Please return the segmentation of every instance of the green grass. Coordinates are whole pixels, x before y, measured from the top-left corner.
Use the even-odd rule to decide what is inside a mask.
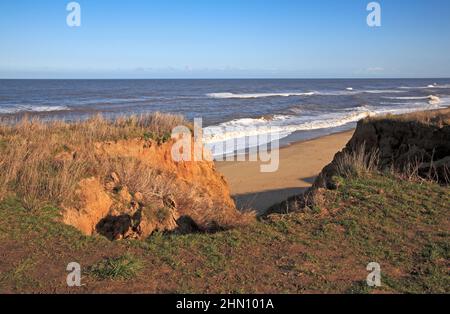
[[[26,211],[17,199],[10,198],[0,203],[0,250],[10,252],[0,264],[0,291],[39,292],[64,291],[67,262],[79,261],[87,278],[85,292],[125,292],[136,291],[153,292],[280,293],[326,292],[353,293],[392,292],[397,293],[449,293],[450,284],[448,271],[450,226],[449,212],[450,188],[429,182],[410,182],[385,174],[372,174],[339,179],[338,190],[323,191],[323,204],[314,210],[284,215],[273,215],[246,227],[212,234],[171,235],[158,233],[143,241],[128,241],[110,242],[101,237],[85,237],[73,228],[58,222],[58,209],[49,206],[37,211]],[[366,264],[377,261],[381,266],[382,288],[370,288],[364,283],[367,275]]]
[[[2,152],[7,148],[8,142],[5,140],[1,138],[0,139],[0,152]]]
[[[334,199],[331,205],[346,204],[345,210],[327,223],[334,224],[340,224],[345,230],[344,240],[349,243],[359,255],[369,257],[376,261],[381,261],[391,267],[400,268],[404,273],[401,277],[387,276],[386,285],[396,291],[405,293],[432,292],[443,292],[448,291],[450,277],[445,265],[449,257],[449,213],[450,195],[448,187],[443,187],[433,183],[417,183],[399,180],[387,175],[371,175],[362,177],[347,179],[337,192],[329,192],[328,198]]]
[[[144,267],[143,261],[130,254],[126,254],[119,257],[111,258],[107,258],[98,262],[90,267],[87,273],[101,280],[107,280],[105,279],[116,280],[129,280],[134,278],[141,272]]]
[[[167,132],[163,133],[164,134],[159,134],[156,132],[144,132],[143,137],[146,141],[151,140],[152,140],[158,143],[159,145],[165,143],[171,139],[171,133]]]
[[[14,284],[12,288],[16,291],[20,291],[20,290],[28,287],[35,288],[39,286],[38,281],[30,276],[30,272],[37,262],[31,257],[26,257],[18,262],[12,269],[6,272],[0,274],[0,286],[5,282],[11,282]]]
[[[107,241],[97,237],[88,237],[83,235],[76,229],[58,222],[60,218],[60,209],[50,206],[44,207],[39,210],[28,210],[23,207],[20,201],[14,198],[8,198],[0,203],[0,220],[2,223],[0,227],[0,237],[9,238],[18,241],[25,241],[32,244],[39,245],[45,245],[46,241],[61,241],[68,244],[73,248],[79,248],[100,241]]]

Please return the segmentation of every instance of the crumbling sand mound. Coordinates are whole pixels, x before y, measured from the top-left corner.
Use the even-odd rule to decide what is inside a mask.
[[[0,124],[0,200],[11,195],[18,198],[27,209],[39,210],[44,206],[51,205],[62,209],[62,220],[88,235],[99,233],[111,239],[130,238],[143,238],[158,230],[163,231],[187,232],[196,230],[209,232],[233,227],[252,217],[252,214],[242,214],[236,210],[224,178],[216,171],[213,163],[207,161],[175,162],[172,157],[172,148],[189,149],[185,139],[181,138],[184,145],[172,145],[176,141],[170,137],[173,130],[178,127],[191,131],[192,126],[179,116],[154,113],[146,115],[123,117],[112,120],[106,120],[99,116],[80,122],[49,121],[45,122],[38,119],[26,119],[16,122]],[[189,159],[185,152],[180,152],[185,160]]]
[[[92,178],[86,179],[80,182],[78,188],[75,192],[75,197],[78,201],[77,209],[68,209],[64,211],[63,220],[66,224],[72,225],[84,233],[90,235],[95,232],[97,222],[107,215],[113,203],[112,199],[106,192],[99,179],[94,177]]]
[[[195,231],[213,231],[229,228],[240,224],[251,218],[253,214],[243,214],[238,212],[230,195],[229,189],[224,177],[216,171],[213,162],[205,161],[190,161],[174,162],[171,155],[172,141],[162,144],[142,139],[134,139],[95,143],[93,153],[100,163],[110,164],[110,173],[104,177],[91,177],[81,181],[75,193],[75,200],[70,204],[63,204],[63,221],[88,235],[99,233],[110,239],[137,238],[144,238],[156,231],[188,232]]]

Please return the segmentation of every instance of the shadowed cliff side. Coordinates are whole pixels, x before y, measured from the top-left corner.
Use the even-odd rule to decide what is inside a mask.
[[[306,191],[304,195],[295,196],[280,204],[274,206],[266,213],[295,211],[314,204],[320,201],[320,193],[322,189],[336,189],[339,183],[336,177],[356,174],[360,172],[376,170],[382,172],[389,171],[407,179],[418,178],[428,179],[447,185],[450,181],[450,108],[438,110],[413,113],[395,116],[391,115],[379,117],[371,117],[360,121],[352,138],[342,151],[336,154],[332,162],[323,169],[311,188]]]

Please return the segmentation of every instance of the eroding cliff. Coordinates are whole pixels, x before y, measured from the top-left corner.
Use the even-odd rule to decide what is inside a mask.
[[[133,139],[110,142],[95,143],[93,154],[100,163],[109,164],[109,174],[103,178],[93,177],[82,180],[75,191],[75,202],[64,204],[63,221],[89,235],[99,233],[112,240],[134,238],[144,238],[156,231],[188,232],[197,231],[213,231],[230,228],[241,223],[250,218],[252,214],[243,214],[237,211],[224,178],[216,171],[213,163],[208,161],[173,162],[171,154],[172,141],[160,144],[142,139]]]
[[[359,121],[353,137],[342,151],[337,153],[332,162],[323,169],[315,181],[312,187],[303,194],[289,199],[269,209],[268,213],[278,212],[285,213],[291,211],[300,210],[308,206],[320,205],[322,192],[325,189],[336,189],[340,183],[336,181],[336,177],[348,174],[356,174],[360,171],[376,170],[387,171],[407,177],[421,177],[444,184],[450,183],[450,109],[433,110],[394,116],[371,117]]]
[[[10,197],[18,198],[24,207],[32,211],[38,211],[47,205],[62,209],[62,221],[77,228],[86,235],[100,234],[112,239],[144,238],[157,231],[184,232],[200,231],[209,232],[231,228],[253,218],[253,214],[239,212],[230,196],[228,185],[222,176],[216,171],[213,163],[208,161],[186,161],[195,159],[184,158],[180,163],[172,159],[172,150],[175,139],[171,139],[172,129],[182,127],[189,131],[193,127],[180,116],[155,113],[147,115],[125,117],[109,120],[97,116],[84,121],[73,122],[57,121],[45,121],[24,118],[23,121],[0,124],[0,200]]]
[[[355,151],[360,147],[364,147],[367,154],[376,153],[378,161],[377,165],[380,170],[387,170],[391,169],[400,173],[415,172],[420,176],[429,178],[442,183],[448,183],[450,178],[450,109],[441,109],[443,110],[428,111],[397,116],[389,116],[364,119],[359,122],[354,135],[342,153],[350,153]]]

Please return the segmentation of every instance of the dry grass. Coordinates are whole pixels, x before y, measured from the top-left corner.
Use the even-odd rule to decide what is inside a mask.
[[[379,170],[379,151],[375,149],[371,150],[366,149],[365,143],[349,151],[347,150],[341,154],[337,155],[334,164],[336,175],[343,177],[343,178],[356,177]],[[389,171],[391,175],[399,178],[413,182],[427,181],[432,182],[439,182],[446,183],[450,182],[450,171],[446,165],[440,166],[444,168],[438,171],[436,165],[433,161],[427,163],[425,158],[422,154],[407,161],[401,168],[396,167],[394,163],[390,167]]]
[[[171,195],[172,191],[175,189],[174,184],[175,174],[166,173],[162,174],[159,170],[150,167],[146,164],[139,160],[128,158],[123,158],[112,161],[109,167],[109,173],[113,172],[117,173],[123,185],[126,186],[131,194],[140,193],[146,201],[156,197],[162,199]]]
[[[416,182],[426,181],[433,182],[437,182],[446,185],[450,184],[450,169],[445,162],[449,159],[445,158],[441,161],[433,161],[433,157],[431,157],[431,161],[423,155],[419,155],[407,161],[401,168],[395,168],[394,164],[391,167],[391,174],[398,177],[409,181]]]
[[[114,169],[122,169],[125,174],[124,178],[135,185],[148,185],[155,180],[153,171],[144,171],[143,167],[133,163],[124,166],[124,161],[114,160],[99,160],[94,153],[94,144],[98,142],[111,141],[123,139],[151,137],[164,138],[174,127],[180,125],[187,125],[186,121],[179,116],[156,113],[154,114],[121,118],[111,121],[98,116],[82,122],[68,123],[60,121],[44,122],[37,119],[29,119],[25,118],[16,124],[0,124],[0,199],[9,194],[14,194],[21,199],[26,207],[31,209],[48,204],[57,205],[69,201],[76,185],[84,178],[92,176],[98,176],[103,178]]]
[[[343,153],[336,156],[335,164],[336,174],[342,177],[346,178],[354,176],[358,176],[362,174],[371,172],[377,168],[378,160],[378,151],[376,150],[370,151],[366,150],[365,143],[355,148],[350,151],[344,151]]]
[[[136,156],[103,153],[98,147],[108,145],[121,140],[142,139],[146,145],[158,145],[171,138],[171,132],[174,127],[182,125],[191,127],[182,117],[157,113],[149,115],[121,118],[111,121],[98,116],[89,120],[71,123],[59,121],[43,122],[36,119],[25,119],[15,124],[0,124],[0,200],[11,195],[19,199],[24,207],[30,210],[36,210],[48,205],[61,208],[80,208],[83,203],[75,192],[83,179],[95,177],[100,180],[115,202],[112,208],[127,210],[128,203],[122,203],[120,192],[122,188],[133,197],[139,193],[139,208],[149,208],[156,211],[165,207],[176,209],[181,216],[187,215],[195,222],[194,227],[205,232],[226,229],[246,223],[254,218],[253,213],[240,213],[230,204],[223,199],[220,183],[215,190],[205,185],[205,181],[187,183],[166,165],[158,165]],[[117,176],[120,180],[114,183],[113,175]]]
[[[414,112],[406,114],[398,115],[393,115],[391,114],[372,117],[368,118],[367,121],[388,119],[389,120],[407,122],[413,122],[420,123],[426,125],[434,125],[440,127],[442,127],[446,125],[450,125],[450,107],[445,109],[432,110],[426,111]]]

